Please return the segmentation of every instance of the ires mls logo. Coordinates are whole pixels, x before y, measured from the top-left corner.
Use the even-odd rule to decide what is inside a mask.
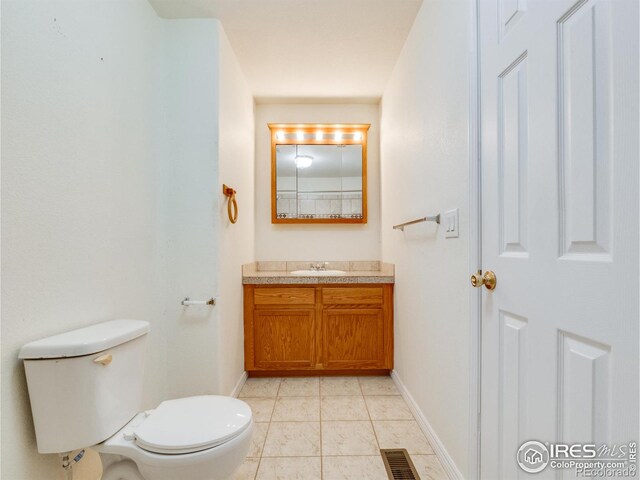
[[[528,473],[538,473],[546,468],[550,460],[550,454],[548,448],[543,443],[531,440],[522,444],[518,450],[517,455],[517,460],[518,464],[522,470]]]
[[[560,443],[552,444],[531,440],[523,443],[518,450],[516,458],[518,464],[522,470],[528,473],[539,473],[548,466],[554,469],[574,469],[579,476],[635,476],[637,468],[636,464],[637,458],[637,442],[629,442],[628,444],[602,445],[576,443],[572,444],[564,444]]]

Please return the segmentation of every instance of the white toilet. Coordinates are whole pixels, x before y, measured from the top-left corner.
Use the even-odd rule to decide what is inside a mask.
[[[102,480],[216,480],[229,478],[242,463],[250,447],[253,424],[250,407],[240,400],[230,397],[207,395],[165,401],[153,410],[141,412],[146,335],[150,331],[148,322],[136,320],[113,320],[29,343],[20,350],[20,357],[24,362],[39,453],[65,453],[84,448],[91,447],[100,453],[104,469]]]

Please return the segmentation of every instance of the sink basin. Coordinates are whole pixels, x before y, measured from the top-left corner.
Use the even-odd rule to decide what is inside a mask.
[[[289,272],[291,275],[298,276],[311,276],[315,277],[322,276],[336,276],[345,275],[347,272],[340,270],[297,270]]]

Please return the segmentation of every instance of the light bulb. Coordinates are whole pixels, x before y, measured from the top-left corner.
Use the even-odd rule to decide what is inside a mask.
[[[313,161],[313,157],[312,157],[308,155],[299,155],[295,157],[296,168],[302,169],[310,167]]]
[[[317,141],[318,139],[318,141],[323,139],[323,133],[321,131],[317,131],[319,132],[316,132],[315,137]]]
[[[276,139],[279,140],[284,140],[285,136],[284,132],[280,131],[279,130],[276,134]]]
[[[304,140],[304,133],[300,131],[298,131],[296,135],[298,141],[300,141]]]
[[[335,132],[334,136],[335,140],[339,141],[343,139],[342,138],[343,135],[341,131],[337,131],[339,132]]]
[[[362,138],[362,134],[361,132],[358,132],[354,133],[353,137],[355,141],[360,141]]]

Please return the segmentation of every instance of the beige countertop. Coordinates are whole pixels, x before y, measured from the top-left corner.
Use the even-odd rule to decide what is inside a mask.
[[[324,276],[310,274],[305,276],[293,275],[289,272],[297,270],[308,270],[311,264],[324,264],[324,261],[261,261],[243,265],[243,284],[329,284],[352,283],[395,283],[394,264],[377,261],[332,261],[326,262],[325,270],[342,270],[345,274]]]

